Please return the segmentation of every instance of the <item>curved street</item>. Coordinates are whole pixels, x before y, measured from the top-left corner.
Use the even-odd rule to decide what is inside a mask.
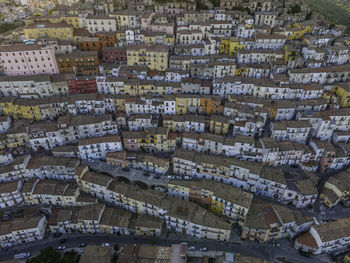
[[[44,240],[20,245],[13,248],[6,252],[0,252],[1,260],[12,259],[15,254],[25,252],[29,252],[33,256],[39,254],[40,250],[48,246],[51,246],[57,248],[60,244],[59,240],[63,238],[67,240],[64,244],[67,250],[75,249],[82,250],[79,246],[82,241],[88,245],[100,245],[104,242],[109,242],[112,246],[116,243],[120,245],[127,244],[164,245],[169,246],[172,244],[178,244],[185,241],[190,246],[194,246],[199,252],[199,249],[204,247],[208,249],[208,251],[222,251],[240,253],[244,255],[256,257],[268,260],[274,260],[283,258],[290,262],[297,263],[302,263],[306,262],[311,263],[332,262],[326,258],[322,259],[314,257],[307,258],[301,255],[295,250],[289,246],[289,242],[284,239],[279,241],[279,246],[274,246],[270,243],[260,244],[255,242],[238,240],[240,241],[219,242],[215,240],[203,240],[190,237],[184,237],[178,234],[172,233],[167,237],[146,237],[124,236],[100,234],[101,235],[85,234],[67,234],[57,238],[51,236]]]

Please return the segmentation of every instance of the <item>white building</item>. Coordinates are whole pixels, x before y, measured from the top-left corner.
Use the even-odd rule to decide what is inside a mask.
[[[103,32],[107,32],[107,31],[111,32],[115,32],[117,30],[116,19],[108,16],[98,15],[88,15],[86,18],[86,25],[87,29],[90,33]]]
[[[34,215],[30,216],[17,218],[13,218],[6,222],[1,224],[0,229],[0,243],[1,247],[10,247],[19,244],[41,240],[44,238],[47,222],[46,217],[41,215]]]
[[[315,254],[338,254],[347,251],[350,244],[350,218],[349,217],[327,222],[319,225],[312,226],[308,232],[296,238],[294,248],[302,250],[306,252],[312,252]]]
[[[14,182],[9,182],[0,184],[0,207],[2,208],[6,208],[15,207],[19,205],[23,202],[23,197],[22,199],[21,191],[20,193],[23,184],[22,181],[12,181]]]
[[[271,138],[272,138],[278,141],[291,141],[299,143],[305,144],[307,140],[312,126],[310,125],[308,121],[304,120],[306,121],[298,120],[300,121],[293,121],[271,122],[270,124]]]
[[[120,136],[114,135],[113,136],[109,136],[90,138],[79,140],[78,148],[82,159],[105,159],[106,157],[106,153],[110,152],[114,152],[121,151],[123,148]]]

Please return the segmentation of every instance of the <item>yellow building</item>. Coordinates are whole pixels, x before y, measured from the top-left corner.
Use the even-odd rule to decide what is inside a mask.
[[[31,101],[26,99],[16,99],[14,103],[21,113],[20,117],[24,119],[39,120],[41,120],[41,114],[39,106],[35,104],[35,101]]]
[[[174,35],[166,35],[164,39],[164,44],[170,46],[174,45],[175,41],[175,39]]]
[[[160,151],[164,152],[168,151],[168,139],[167,141],[168,135],[168,129],[164,127],[160,127],[156,128],[150,128],[145,131],[146,136],[144,145],[142,146],[150,152]]]
[[[156,91],[154,84],[154,81],[148,80],[141,80],[135,79],[131,79],[124,82],[124,93],[131,96],[135,96],[144,95],[150,93],[155,93]]]
[[[313,25],[312,24],[308,24],[308,21],[307,20],[301,23],[294,23],[293,26],[295,28],[299,28],[303,29],[305,33],[304,34],[310,33],[313,27]],[[311,20],[310,22],[312,23]]]
[[[125,30],[117,30],[116,33],[116,39],[117,43],[119,41],[123,42],[126,41],[126,37]]]
[[[118,29],[125,29],[134,28],[136,27],[138,23],[137,18],[139,14],[137,11],[129,10],[125,10],[121,11],[117,11],[109,15],[112,17],[115,17],[117,24]]]
[[[164,32],[146,32],[144,35],[144,43],[150,45],[162,44],[163,45],[170,46],[174,45],[175,40],[174,36],[168,35]]]
[[[224,211],[224,204],[218,201],[215,201],[213,198],[210,206],[210,211],[216,213],[220,215],[222,215]]]
[[[148,45],[140,44],[142,45],[129,46],[127,49],[127,63],[129,66],[144,65],[148,67],[149,69],[154,70],[165,71],[168,66],[168,48],[165,46],[153,45]]]
[[[1,109],[2,111],[5,116],[10,116],[14,118],[14,119],[18,119],[21,118],[21,112],[19,108],[15,105],[15,98],[13,97],[3,97],[0,99],[0,103]]]
[[[176,96],[175,103],[175,110],[177,115],[183,115],[187,114],[188,103],[187,96],[182,96],[178,95],[180,96]]]
[[[210,132],[213,133],[217,134],[226,135],[228,132],[229,127],[230,123],[229,124],[230,118],[227,117],[222,115],[211,115],[210,120]]]
[[[55,23],[45,22],[36,22],[25,26],[23,30],[25,35],[26,39],[32,39],[51,38],[63,40],[67,40],[72,41],[73,39],[73,26],[64,22]]]
[[[308,29],[308,27],[294,26],[296,27],[286,27],[282,29],[278,30],[275,30],[274,33],[277,34],[282,35],[286,37],[286,40],[298,40],[302,39],[305,34],[307,33]]]
[[[349,107],[350,105],[350,84],[349,82],[346,82],[342,83],[337,83],[332,89],[333,92],[339,97],[340,101],[339,103],[340,107]]]
[[[40,23],[44,22],[57,23],[64,22],[73,26],[73,28],[81,28],[79,17],[75,15],[65,15],[61,16],[31,16],[27,18],[24,21],[26,26],[27,25],[35,23]]]
[[[189,196],[190,190],[191,185],[189,184],[180,184],[178,181],[174,180],[169,180],[168,183],[168,192],[172,194],[177,196],[177,194],[181,192],[183,196]]]
[[[227,39],[222,39],[220,46],[220,54],[232,55],[236,56],[238,50],[243,50],[245,49],[245,45],[241,43],[239,39],[237,38],[225,38]]]
[[[299,54],[293,45],[289,44],[288,45],[284,45],[282,49],[284,50],[284,61],[286,62],[290,61],[294,61],[298,59],[299,55],[297,54]]]

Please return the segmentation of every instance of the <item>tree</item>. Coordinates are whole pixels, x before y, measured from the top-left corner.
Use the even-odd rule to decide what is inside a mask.
[[[42,250],[41,250],[39,255],[29,260],[29,263],[59,263],[61,258],[61,254],[55,250],[50,246],[46,248]]]
[[[215,7],[219,7],[220,5],[220,0],[210,0],[211,2],[214,6]]]
[[[312,12],[308,12],[305,19],[308,20],[311,18],[312,14]]]
[[[117,244],[115,244],[113,248],[114,248],[114,251],[118,251],[119,249],[119,245]]]
[[[10,31],[18,27],[23,25],[22,23],[20,24],[3,23],[2,23],[0,25],[0,34]]]
[[[203,4],[201,0],[196,0],[196,9],[197,11],[202,10],[208,10],[208,8],[204,3]]]
[[[289,13],[294,14],[299,13],[301,10],[301,6],[300,6],[297,4],[293,6],[292,7],[289,12]]]
[[[233,5],[232,10],[236,10],[244,12],[245,11],[247,11],[247,9],[240,5],[236,6],[234,6]]]

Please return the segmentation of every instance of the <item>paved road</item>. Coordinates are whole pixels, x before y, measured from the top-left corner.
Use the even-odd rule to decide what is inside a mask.
[[[301,263],[308,262],[313,263],[330,262],[332,261],[322,261],[316,257],[306,258],[302,256],[295,250],[288,246],[288,240],[281,241],[281,247],[275,247],[270,244],[261,244],[254,242],[247,241],[229,242],[219,242],[215,240],[202,240],[189,237],[184,237],[174,233],[169,235],[167,238],[157,237],[139,237],[129,236],[103,235],[84,235],[80,234],[68,235],[57,238],[50,237],[45,240],[33,242],[17,246],[16,248],[13,248],[6,252],[0,252],[0,258],[4,260],[13,258],[14,254],[25,252],[29,252],[33,255],[38,254],[40,250],[47,246],[51,246],[56,248],[60,245],[59,240],[66,237],[67,241],[64,245],[66,246],[66,250],[77,248],[81,242],[87,243],[89,245],[99,245],[104,242],[108,242],[112,245],[117,244],[145,244],[166,245],[177,244],[183,242],[187,242],[189,246],[194,246],[198,249],[204,247],[212,251],[223,251],[240,253],[245,255],[252,256],[264,259],[273,260],[277,257],[283,257],[295,263]]]
[[[167,187],[167,182],[168,180],[166,175],[160,176],[160,178],[155,178],[153,175],[149,176],[145,176],[143,171],[135,169],[130,169],[130,171],[125,171],[121,168],[109,165],[105,162],[96,160],[92,162],[89,162],[85,160],[81,162],[84,164],[87,164],[91,170],[93,170],[97,172],[104,173],[108,174],[115,178],[121,177],[126,179],[133,183],[137,182],[141,182],[149,186],[160,186]]]

